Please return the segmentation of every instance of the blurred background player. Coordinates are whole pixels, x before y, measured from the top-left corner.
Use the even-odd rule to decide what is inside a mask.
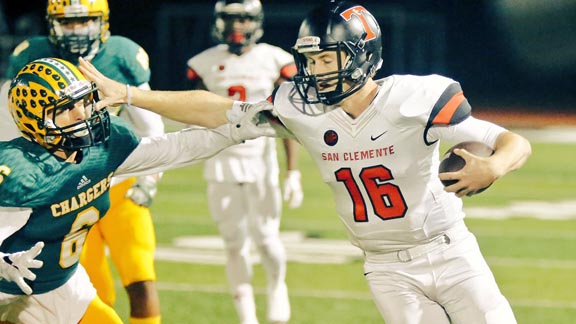
[[[272,323],[286,323],[290,317],[290,307],[285,279],[286,273],[286,253],[279,236],[279,231],[282,206],[276,145],[275,138],[257,138],[229,148],[205,162],[204,176],[207,181],[207,192],[209,208],[223,238],[227,255],[226,272],[240,322],[244,324],[258,323],[251,280],[253,275],[251,255],[251,243],[255,245],[260,254],[267,279],[267,320]],[[218,44],[189,59],[187,76],[192,88],[203,89],[237,100],[253,102],[266,99],[277,85],[292,78],[296,71],[292,56],[280,48],[264,43],[256,43],[263,34],[262,24],[264,16],[260,0],[222,0],[216,2],[214,10],[213,35]],[[287,163],[286,178],[284,184],[284,197],[290,208],[300,207],[303,197],[299,172],[296,168],[298,144],[286,138],[283,142],[286,153]]]
[[[113,261],[130,300],[130,323],[160,323],[160,311],[159,300],[155,283],[156,277],[154,266],[155,236],[149,207],[156,192],[156,184],[160,175],[126,178],[114,178],[111,190],[111,206],[106,217],[92,228],[86,241],[81,261],[102,300],[113,307],[116,296],[113,279],[105,251],[107,245]],[[109,9],[107,0],[49,0],[47,6],[47,19],[50,35],[30,38],[17,46],[11,56],[6,77],[10,79],[25,65],[35,59],[45,57],[59,57],[77,64],[79,56],[85,58],[101,70],[103,74],[119,82],[136,86],[143,89],[149,89],[150,72],[147,52],[137,44],[129,39],[119,36],[111,36],[109,30]],[[130,122],[136,134],[141,137],[160,135],[164,133],[164,126],[160,115],[132,106],[125,105],[109,109],[110,113]]]

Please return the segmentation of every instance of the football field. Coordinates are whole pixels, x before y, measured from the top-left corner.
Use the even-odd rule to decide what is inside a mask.
[[[536,132],[526,132],[533,144],[533,155],[522,169],[506,176],[480,195],[466,198],[464,203],[468,216],[466,222],[479,241],[482,250],[496,277],[502,291],[512,304],[520,324],[576,324],[576,167],[576,141],[556,141]],[[282,221],[283,240],[286,244],[289,259],[287,277],[292,309],[292,323],[321,324],[384,323],[371,300],[363,275],[362,260],[358,250],[347,243],[344,228],[335,212],[328,187],[324,184],[306,152],[302,151],[300,161],[305,195],[303,207],[295,210],[285,209]],[[223,264],[224,256],[216,228],[208,213],[201,165],[165,172],[153,209],[158,244],[157,261],[158,283],[164,323],[187,323],[218,324],[237,323],[232,300],[228,293]],[[265,323],[265,277],[261,265],[256,264],[254,284],[260,322]],[[116,307],[127,322],[128,314],[127,297],[120,289]]]

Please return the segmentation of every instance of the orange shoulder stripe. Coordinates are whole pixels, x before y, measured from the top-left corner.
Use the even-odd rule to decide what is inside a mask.
[[[293,77],[297,72],[296,64],[292,63],[282,67],[280,71],[280,77],[281,77],[287,80],[292,80]]]
[[[187,71],[187,79],[190,80],[196,80],[200,78],[200,77],[194,69],[190,68],[188,68]]]
[[[437,125],[440,124],[449,124],[454,114],[459,106],[465,99],[463,92],[464,91],[460,91],[453,96],[440,111],[434,119],[432,123]]]

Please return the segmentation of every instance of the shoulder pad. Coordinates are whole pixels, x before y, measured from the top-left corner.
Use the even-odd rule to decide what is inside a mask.
[[[429,120],[429,125],[453,125],[459,123],[471,115],[471,107],[464,95],[459,83],[454,82],[449,85],[438,99],[435,104],[431,112]]]

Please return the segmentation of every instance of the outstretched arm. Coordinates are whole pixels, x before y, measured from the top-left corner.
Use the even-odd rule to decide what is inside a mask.
[[[136,87],[125,85],[110,79],[99,72],[92,64],[81,58],[79,68],[82,73],[90,80],[96,83],[103,96],[98,104],[98,108],[125,103],[137,106],[157,113],[167,118],[187,124],[213,128],[228,123],[227,112],[232,109],[234,101],[230,99],[202,90],[180,91],[167,91],[143,90]]]

